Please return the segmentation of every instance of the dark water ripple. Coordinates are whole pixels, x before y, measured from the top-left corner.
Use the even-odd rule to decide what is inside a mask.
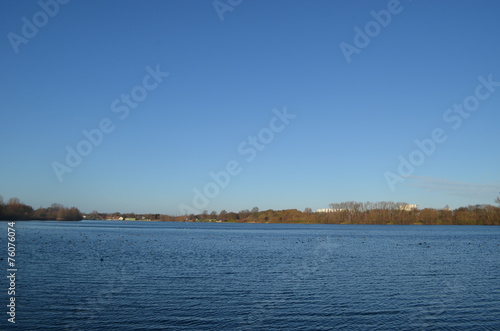
[[[73,223],[49,222],[17,222],[17,311],[16,328],[23,330],[127,330],[132,329],[155,330],[416,330],[500,330],[500,228],[472,226],[390,226],[227,224],[124,222],[87,222]],[[5,318],[0,321],[0,329],[10,327]],[[6,238],[0,238],[0,243],[6,244]]]

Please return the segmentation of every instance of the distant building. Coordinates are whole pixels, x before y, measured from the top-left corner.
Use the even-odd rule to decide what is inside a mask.
[[[108,220],[123,220],[123,217],[111,216],[109,216],[105,219]]]
[[[339,212],[345,210],[343,209],[337,209],[327,208],[325,209],[317,209],[316,212],[320,213],[324,213]]]
[[[399,208],[400,210],[409,211],[418,209],[418,205],[414,204],[409,204],[405,205],[400,205]]]

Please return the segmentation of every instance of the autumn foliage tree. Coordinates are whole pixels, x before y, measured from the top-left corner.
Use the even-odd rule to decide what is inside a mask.
[[[58,204],[53,204],[47,208],[43,208],[41,207],[35,210],[30,206],[23,203],[17,198],[10,198],[7,204],[3,204],[3,199],[0,195],[0,220],[73,220],[81,220],[82,216],[80,212],[76,207],[66,208],[62,205]]]
[[[19,198],[12,198],[8,201],[7,205],[3,206],[2,211],[2,215],[1,215],[3,219],[16,220],[30,219],[33,214],[33,208],[20,202]]]
[[[78,221],[82,219],[82,216],[80,212],[76,207],[66,208],[65,209],[64,207],[59,209],[57,217],[57,220],[66,221]]]

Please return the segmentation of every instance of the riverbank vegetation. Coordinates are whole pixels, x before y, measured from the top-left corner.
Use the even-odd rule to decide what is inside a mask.
[[[75,207],[67,208],[62,205],[54,203],[50,207],[46,208],[41,207],[35,210],[30,206],[23,203],[17,198],[10,198],[7,203],[4,203],[3,199],[0,195],[0,220],[49,220],[72,221],[80,221],[83,217],[80,211]]]
[[[95,220],[119,220],[128,221],[139,220],[164,221],[219,222],[262,223],[293,223],[316,224],[391,224],[456,225],[500,225],[500,207],[485,204],[481,205],[471,205],[452,210],[447,207],[440,209],[427,208],[419,209],[405,203],[383,202],[346,202],[330,204],[330,208],[319,212],[313,212],[310,208],[300,211],[296,209],[280,210],[269,210],[261,211],[256,207],[250,210],[246,209],[236,212],[229,212],[225,210],[209,212],[205,210],[199,214],[172,216],[163,214],[105,213],[94,211],[88,214],[83,214],[75,207],[67,208],[59,204],[53,204],[47,208],[39,208],[35,210],[30,206],[23,204],[16,198],[11,198],[6,204],[0,195],[0,220],[54,220],[75,221],[84,219]],[[497,198],[496,203],[500,205],[500,198]]]
[[[331,204],[328,212],[313,212],[310,208],[300,211],[296,209],[280,210],[270,210],[260,211],[256,206],[251,210],[245,209],[238,212],[230,212],[223,210],[219,213],[215,211],[209,212],[205,210],[199,214],[194,214],[179,216],[173,216],[158,214],[121,214],[117,212],[111,214],[94,212],[84,216],[88,219],[172,221],[205,222],[269,223],[294,223],[317,224],[402,224],[447,225],[500,225],[500,208],[490,205],[478,205],[463,207],[452,210],[446,207],[442,209],[423,208],[425,209],[410,208],[404,203],[381,202],[371,203],[344,202],[337,204]]]

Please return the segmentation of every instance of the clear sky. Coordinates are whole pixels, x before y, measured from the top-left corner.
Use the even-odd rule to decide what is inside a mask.
[[[329,203],[347,201],[400,201],[434,208],[466,206],[470,204],[492,204],[500,191],[500,1],[463,1],[395,0],[370,1],[222,0],[218,2],[194,0],[158,1],[39,1],[0,1],[0,110],[2,117],[0,136],[0,193],[4,198],[17,197],[36,208],[56,202],[88,211],[180,214],[191,209],[239,211],[245,209],[327,208]]]

